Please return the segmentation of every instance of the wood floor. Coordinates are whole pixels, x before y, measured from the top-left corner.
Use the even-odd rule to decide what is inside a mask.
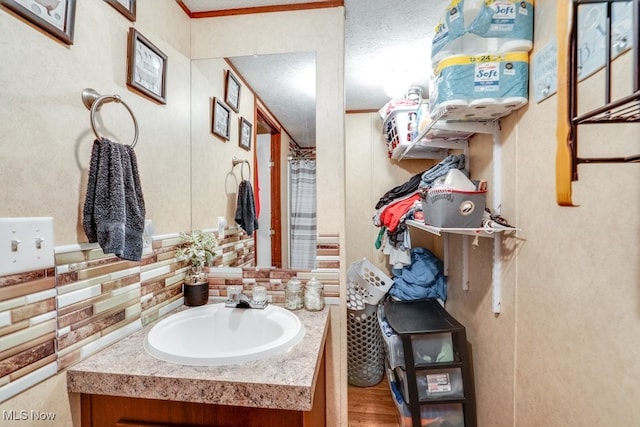
[[[348,409],[349,427],[399,427],[396,408],[392,398],[387,379],[385,377],[379,384],[371,387],[359,387],[348,385]]]

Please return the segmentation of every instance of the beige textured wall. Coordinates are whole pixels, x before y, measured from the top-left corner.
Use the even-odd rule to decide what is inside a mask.
[[[347,172],[345,184],[347,199],[347,237],[348,241],[346,249],[347,265],[364,257],[384,271],[389,272],[387,258],[373,246],[380,230],[372,225],[372,218],[375,212],[375,205],[381,196],[394,187],[407,181],[411,176],[424,171],[438,162],[431,160],[390,160],[387,155],[385,141],[381,131],[382,121],[377,113],[365,114],[346,114],[346,125],[345,136],[346,140],[345,155],[347,162]],[[427,245],[432,243],[431,237],[427,236]],[[417,235],[416,239],[424,239],[426,236]]]
[[[640,168],[638,164],[614,165],[579,165],[579,180],[573,186],[575,208],[560,208],[554,202],[554,176],[556,96],[539,104],[532,104],[523,117],[519,129],[515,161],[518,165],[517,184],[518,225],[522,228],[523,243],[518,251],[516,301],[516,425],[535,426],[545,424],[551,415],[558,425],[636,425],[640,419],[640,360],[634,355],[640,344],[640,196]],[[638,153],[640,123],[620,125],[596,125],[582,126],[579,133],[580,154],[596,156]],[[541,48],[553,35],[555,2],[545,0],[536,3],[536,42]],[[601,102],[601,77],[584,81],[582,104],[594,105],[594,98]],[[630,80],[628,72],[626,77],[614,76],[617,93],[622,89],[629,91]],[[616,62],[627,64],[618,69],[629,69],[629,54]]]
[[[183,189],[189,185],[189,143],[190,133],[189,110],[189,20],[175,2],[138,1],[138,19],[134,25],[105,2],[77,2],[74,45],[67,47],[3,9],[0,14],[0,46],[4,63],[0,70],[0,120],[3,124],[0,148],[0,180],[4,187],[0,209],[0,216],[54,216],[55,244],[60,245],[86,241],[81,225],[81,211],[86,189],[86,178],[94,135],[91,129],[89,112],[82,103],[81,91],[89,86],[102,94],[119,94],[135,113],[140,131],[136,152],[148,219],[152,219],[158,233],[190,229],[190,215],[184,207],[190,205],[190,194]],[[127,35],[130,26],[134,26],[169,57],[167,79],[167,105],[158,105],[126,87]],[[111,102],[102,108],[99,123],[112,139],[125,143],[133,139],[133,124],[125,108]],[[166,204],[168,198],[175,202]]]
[[[454,235],[450,240],[450,268],[448,309],[466,326],[474,362],[479,427],[517,427],[606,425],[635,426],[640,418],[640,362],[635,355],[640,344],[640,196],[640,169],[637,164],[579,166],[579,181],[573,184],[574,200],[580,207],[560,207],[555,203],[556,96],[539,103],[531,98],[528,106],[501,120],[503,215],[521,230],[516,238],[504,237],[502,243],[502,313],[497,316],[491,312],[492,240],[481,239],[478,247],[472,248],[469,259],[470,290],[461,290],[462,238]],[[380,194],[409,177],[408,166],[384,159],[379,119],[373,115],[347,115],[347,252],[349,261],[365,256],[379,259],[371,248],[376,234],[368,219]],[[581,154],[595,156],[637,154],[640,124],[584,126],[580,132]],[[535,50],[540,49],[555,36],[556,1],[538,0],[535,6]],[[492,137],[476,135],[471,142],[471,172],[474,178],[481,177],[492,183]],[[581,104],[593,106],[603,98],[594,89],[603,81],[598,75],[582,84],[585,89]],[[616,92],[629,89],[629,77],[615,76]],[[358,176],[368,173],[369,163],[374,177],[364,182]],[[436,253],[442,253],[442,243],[438,237],[433,242]],[[356,224],[355,215],[363,217],[366,224]],[[628,64],[628,55],[617,62]]]

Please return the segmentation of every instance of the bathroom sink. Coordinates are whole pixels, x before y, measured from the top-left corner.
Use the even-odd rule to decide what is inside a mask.
[[[158,322],[148,333],[144,342],[144,349],[154,357],[165,361],[183,365],[202,366],[211,366],[235,364],[262,359],[283,353],[301,341],[305,333],[304,326],[295,314],[281,307],[270,305],[263,309],[225,308],[224,302],[192,308],[172,315]]]

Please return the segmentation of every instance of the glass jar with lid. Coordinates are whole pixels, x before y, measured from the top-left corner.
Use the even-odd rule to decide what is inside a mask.
[[[286,309],[293,310],[300,310],[303,306],[303,296],[304,292],[301,281],[296,277],[292,277],[287,283],[285,289],[285,301],[284,305]]]
[[[304,299],[304,306],[306,310],[313,311],[321,311],[324,307],[324,295],[323,284],[313,276],[307,283],[305,288]]]

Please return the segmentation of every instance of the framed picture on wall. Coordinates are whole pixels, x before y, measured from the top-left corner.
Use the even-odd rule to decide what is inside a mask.
[[[225,95],[225,101],[230,108],[235,112],[239,112],[240,91],[241,87],[239,80],[234,76],[230,70],[227,70],[226,74]]]
[[[231,112],[229,108],[221,100],[216,97],[213,98],[212,119],[212,133],[217,136],[225,140],[230,140],[230,118]]]
[[[123,15],[129,19],[130,21],[135,22],[136,18],[136,0],[104,0],[111,5]]]
[[[243,117],[241,117],[239,124],[239,146],[244,149],[248,151],[251,149],[252,128],[252,124]]]
[[[127,83],[130,87],[162,104],[166,104],[166,82],[167,56],[163,53],[146,38],[134,28],[132,26],[129,31],[128,47],[127,58],[128,56],[127,79]]]
[[[66,44],[70,45],[73,44],[76,0],[52,0],[48,1],[22,0],[0,0],[0,3],[20,16]]]

